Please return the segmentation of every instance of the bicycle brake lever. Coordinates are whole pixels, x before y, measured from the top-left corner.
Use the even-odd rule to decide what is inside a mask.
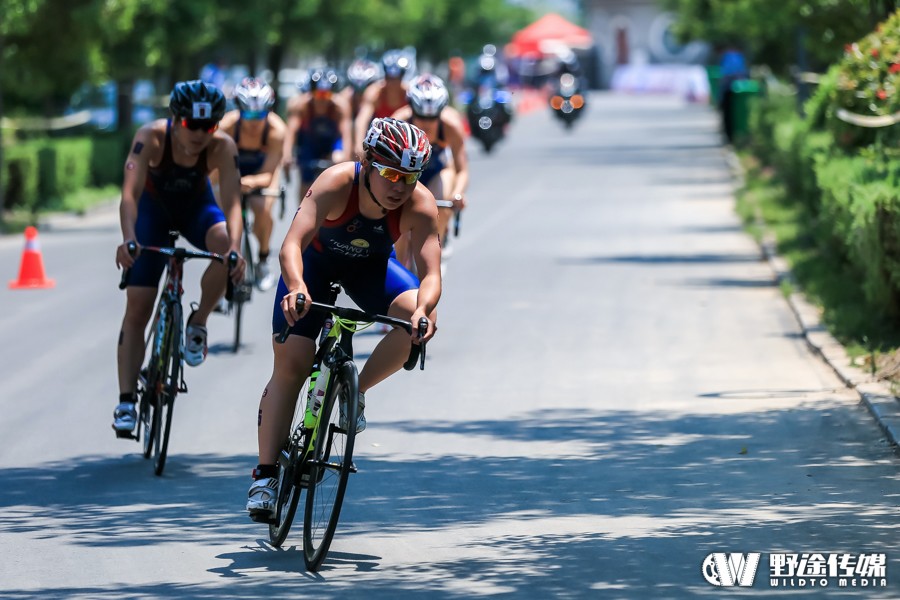
[[[285,323],[281,330],[275,337],[275,342],[279,344],[283,344],[286,340],[288,338],[291,327],[290,323]],[[302,312],[301,308],[305,303],[305,294],[298,294],[297,299],[297,308],[298,312]]]
[[[423,338],[427,332],[428,328],[428,321],[426,317],[421,317],[418,323],[418,335],[419,339]],[[424,342],[420,344],[421,348],[420,353],[420,370],[424,370],[426,354],[426,345]]]
[[[121,279],[119,285],[119,289],[125,289],[127,286],[128,280],[130,273],[130,268],[123,269]],[[126,248],[130,256],[134,257],[137,251],[137,246],[134,241],[130,241],[126,243]]]
[[[234,291],[234,284],[231,278],[231,273],[236,266],[238,261],[238,256],[235,251],[231,251],[228,256],[227,265],[228,263],[228,274],[225,298],[229,303],[233,301]]]

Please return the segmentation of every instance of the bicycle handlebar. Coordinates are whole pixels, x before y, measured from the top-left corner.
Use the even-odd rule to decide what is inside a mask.
[[[258,196],[279,197],[283,198],[285,194],[285,186],[280,186],[279,190],[274,190],[270,188],[255,188],[243,194],[245,196]]]
[[[215,253],[203,251],[196,251],[183,247],[166,247],[142,246],[142,252],[150,252],[173,257],[177,260],[183,262],[189,259],[201,259],[214,260],[221,263],[225,262],[225,257]],[[124,289],[127,285],[127,281],[131,268],[123,270],[121,280],[119,285],[119,289]],[[135,242],[131,241],[127,243],[127,249],[130,255],[134,256],[137,251],[137,246]],[[237,258],[237,254],[232,252],[236,264]]]
[[[286,188],[284,185],[280,185],[278,190],[274,190],[270,188],[255,188],[246,193],[242,193],[242,206],[246,205],[246,199],[252,196],[257,196],[276,197],[280,199],[279,216],[279,220],[283,219],[286,208],[285,204],[286,196]]]
[[[461,210],[455,209],[456,203],[452,200],[436,200],[436,204],[438,208],[449,208],[454,209],[454,237],[458,237],[460,229],[460,220]]]
[[[122,273],[121,278],[119,285],[119,290],[127,288],[127,283],[130,272],[130,268],[125,268]],[[130,256],[134,257],[137,250],[137,244],[133,241],[129,241],[126,245],[127,250]]]
[[[400,327],[410,334],[414,331],[411,322],[383,315],[373,315],[360,310],[347,307],[340,307],[316,302],[312,302],[310,309],[335,315],[341,318],[361,322],[375,322]],[[412,370],[419,361],[420,370],[424,370],[425,354],[425,343],[413,344],[408,358],[403,366],[405,370]],[[287,322],[275,338],[276,343],[283,344],[288,337],[291,326]],[[417,325],[417,332],[420,340],[427,333],[428,323],[427,318],[421,317]],[[297,303],[298,311],[302,311],[302,307],[305,303],[305,297],[300,294]]]

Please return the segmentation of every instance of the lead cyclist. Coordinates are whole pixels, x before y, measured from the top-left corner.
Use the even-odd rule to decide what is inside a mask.
[[[329,302],[330,283],[339,281],[347,295],[364,311],[416,322],[424,316],[429,326],[422,340],[399,329],[392,330],[378,344],[360,372],[358,433],[365,429],[365,392],[401,368],[408,356],[411,345],[429,341],[436,331],[436,308],[441,294],[440,253],[437,209],[433,195],[418,181],[431,156],[431,144],[422,130],[406,122],[385,118],[373,121],[363,141],[364,156],[360,162],[346,162],[331,167],[322,173],[307,193],[289,229],[280,252],[282,275],[275,298],[272,332],[278,334],[286,323],[292,327],[285,344],[274,344],[274,371],[261,396],[257,425],[259,458],[246,507],[254,520],[265,522],[273,516],[277,502],[277,456],[289,431],[295,404],[314,361],[315,344],[327,316],[317,312],[307,313],[311,301]],[[396,239],[408,232],[420,275],[420,280],[390,256]],[[307,301],[298,313],[296,302],[301,293]]]

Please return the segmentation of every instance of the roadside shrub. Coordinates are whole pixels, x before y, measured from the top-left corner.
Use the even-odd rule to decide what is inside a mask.
[[[45,142],[39,153],[41,172],[39,208],[51,208],[60,206],[64,195],[88,186],[91,182],[90,174],[91,138],[69,138],[67,139],[57,139]]]
[[[37,197],[40,177],[39,170],[38,145],[24,143],[5,147],[3,153],[3,163],[0,167],[4,170],[2,180],[4,192],[5,208],[31,208]]]

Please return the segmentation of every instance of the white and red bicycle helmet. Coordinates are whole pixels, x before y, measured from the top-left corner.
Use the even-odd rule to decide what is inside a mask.
[[[443,81],[437,76],[430,74],[424,74],[415,78],[410,82],[407,94],[407,98],[414,115],[421,117],[430,118],[438,117],[443,109],[449,104],[449,93]]]
[[[403,172],[412,173],[423,171],[431,157],[432,149],[427,136],[421,129],[409,123],[392,118],[387,117],[375,119],[370,126],[362,144],[367,160],[371,162],[375,161]]]

